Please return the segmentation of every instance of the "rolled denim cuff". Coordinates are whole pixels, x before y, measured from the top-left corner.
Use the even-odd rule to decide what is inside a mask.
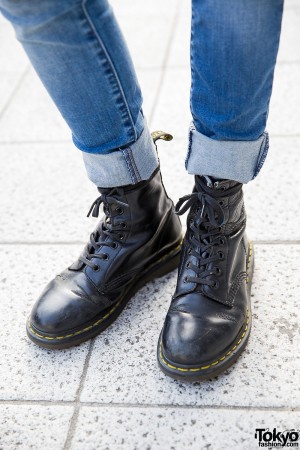
[[[125,148],[117,150],[108,154],[102,154],[82,153],[88,176],[91,181],[99,187],[115,187],[138,183],[140,181],[149,179],[152,174],[159,164],[156,148],[147,126],[146,126],[137,141]]]
[[[244,184],[255,178],[259,172],[266,158],[269,146],[268,132],[264,132],[257,140],[245,141],[236,141],[214,140],[202,134],[196,130],[193,122],[190,127],[189,140],[189,146],[185,164],[188,173],[196,175],[205,175],[212,176],[217,178],[234,180]]]

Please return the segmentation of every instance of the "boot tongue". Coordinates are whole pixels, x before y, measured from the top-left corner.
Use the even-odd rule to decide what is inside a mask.
[[[206,185],[211,189],[216,190],[221,190],[219,189],[225,190],[229,188],[239,184],[239,183],[233,180],[217,178],[215,177],[204,175],[206,176],[201,176],[200,178],[205,181]]]
[[[107,188],[97,187],[97,189],[101,195],[102,194],[109,196],[112,196],[117,193],[116,190],[116,188],[114,187]]]

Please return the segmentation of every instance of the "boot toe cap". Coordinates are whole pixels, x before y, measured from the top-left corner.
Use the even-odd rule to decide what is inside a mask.
[[[29,320],[30,324],[36,331],[51,335],[63,334],[70,330],[78,329],[85,323],[95,317],[97,309],[95,304],[86,298],[82,298],[76,291],[67,288],[67,286],[63,286],[54,278],[46,287],[34,305],[31,312]]]
[[[210,319],[196,316],[186,312],[174,312],[168,314],[166,320],[162,333],[161,340],[161,351],[166,360],[172,365],[185,366],[194,366],[205,365],[214,361],[221,357],[237,336],[239,329],[238,323],[216,320],[215,323]]]

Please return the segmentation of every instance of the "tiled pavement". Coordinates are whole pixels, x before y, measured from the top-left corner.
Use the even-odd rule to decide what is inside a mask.
[[[74,349],[56,352],[39,349],[26,339],[24,325],[30,306],[47,281],[76,257],[94,224],[84,214],[97,193],[85,175],[80,153],[71,145],[69,132],[14,39],[9,24],[0,18],[0,149],[1,167],[0,226],[1,284],[0,321],[1,348],[0,371],[0,450],[26,449],[141,450],[258,448],[254,435],[255,428],[300,429],[300,370],[299,271],[300,241],[299,215],[300,125],[300,3],[296,0],[287,0],[268,128],[271,134],[271,149],[263,171],[254,182],[245,187],[248,215],[248,232],[254,242],[256,254],[256,265],[252,296],[254,315],[253,331],[246,351],[232,369],[215,381],[189,385],[168,379],[157,369],[155,357],[156,341],[176,282],[176,273],[148,284],[135,296],[122,315],[111,328],[91,342]],[[152,129],[165,129],[175,135],[174,141],[158,145],[166,187],[174,200],[190,191],[192,180],[183,169],[187,129],[190,118],[188,106],[189,80],[188,55],[190,2],[169,0],[149,2],[114,0],[113,4],[131,48],[145,98],[145,109]]]

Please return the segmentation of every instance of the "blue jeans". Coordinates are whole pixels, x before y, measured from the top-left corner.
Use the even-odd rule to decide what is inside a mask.
[[[142,110],[142,95],[128,50],[112,10],[107,0],[0,0],[0,10],[15,28],[16,34],[36,71],[71,130],[74,144],[82,151],[89,178],[98,186],[109,187],[136,183],[149,178],[158,164],[158,158]],[[263,164],[268,150],[268,137],[265,130],[279,41],[283,6],[283,0],[192,0],[191,62],[192,80],[190,105],[193,119],[189,132],[189,146],[186,161],[186,167],[189,173],[230,179],[246,183],[256,176]]]

